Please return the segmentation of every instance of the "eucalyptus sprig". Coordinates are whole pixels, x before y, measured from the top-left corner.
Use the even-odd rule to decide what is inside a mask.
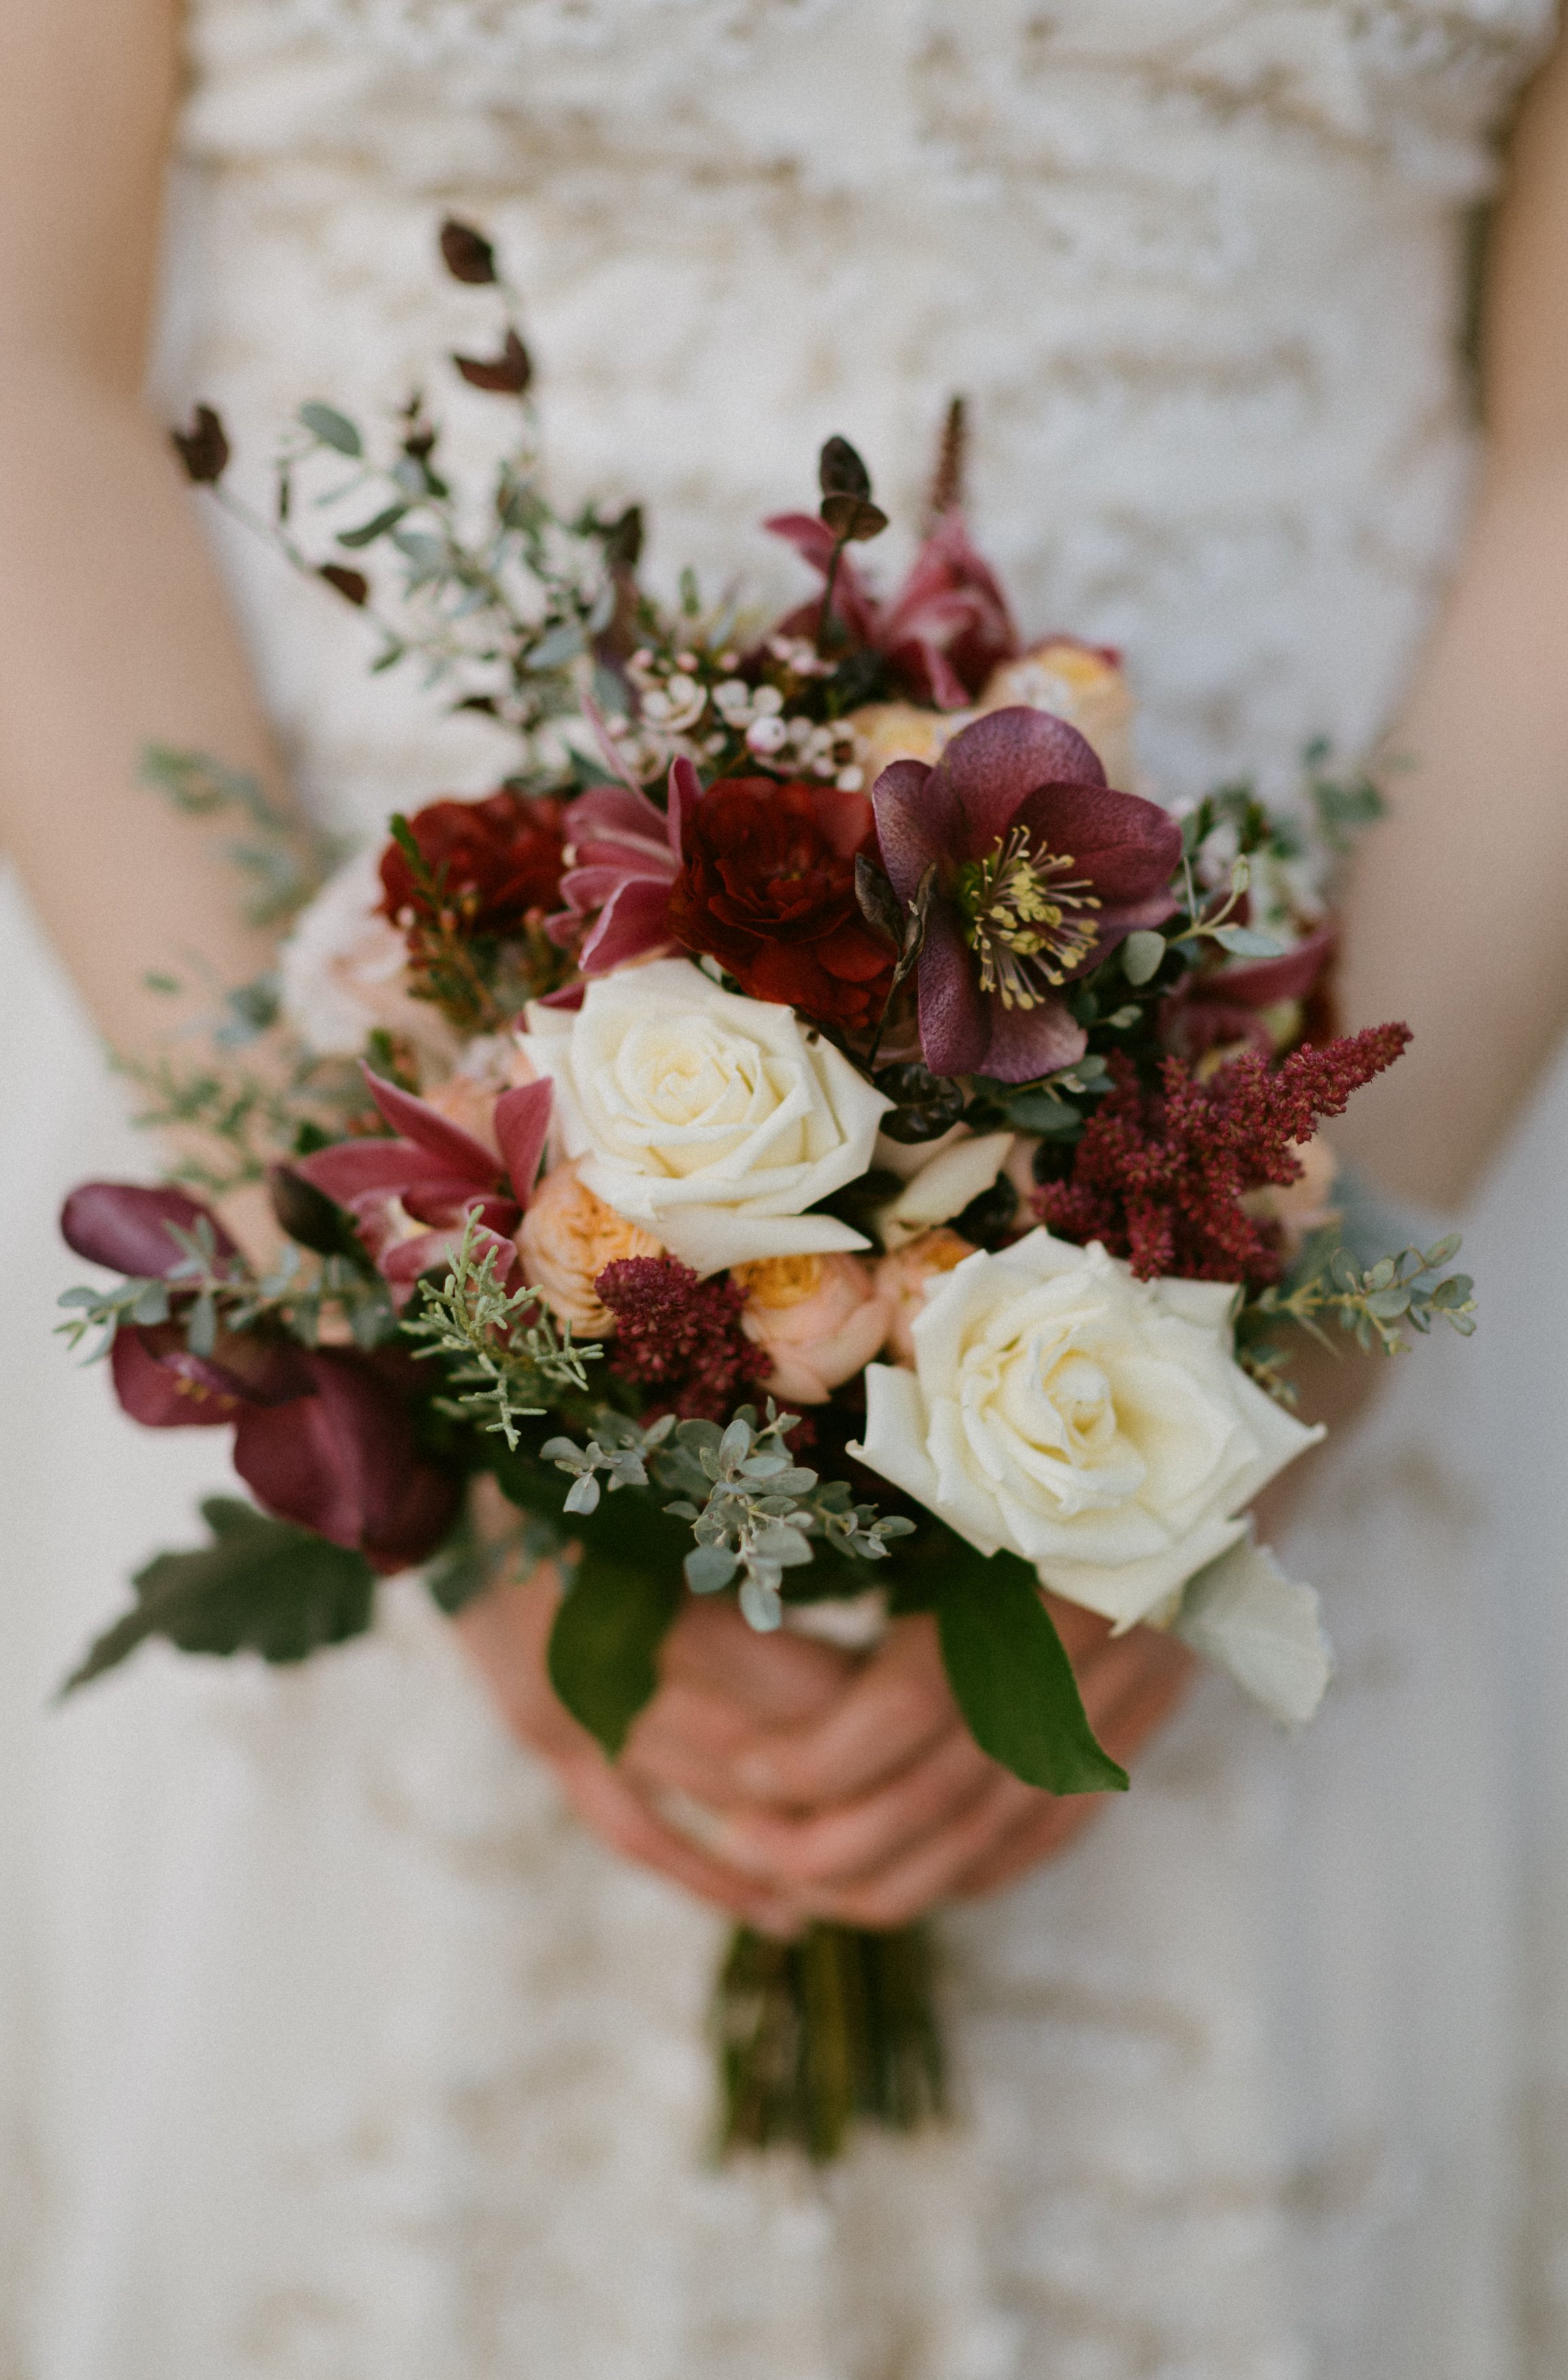
[[[687,1491],[664,1510],[690,1523],[698,1544],[684,1562],[687,1585],[698,1594],[721,1591],[741,1572],[741,1612],[755,1630],[770,1631],[782,1623],[782,1574],[813,1560],[815,1536],[837,1551],[871,1561],[886,1558],[891,1540],[912,1534],[915,1524],[901,1516],[877,1517],[875,1506],[857,1503],[847,1482],[820,1482],[815,1470],[794,1462],[783,1441],[799,1417],[779,1412],[770,1398],[766,1424],[759,1429],[754,1407],[741,1406],[725,1429],[707,1420],[685,1420],[656,1468],[660,1484]]]
[[[1469,1274],[1443,1272],[1462,1245],[1460,1234],[1449,1234],[1425,1252],[1413,1245],[1363,1267],[1332,1228],[1315,1236],[1288,1281],[1266,1288],[1244,1306],[1237,1322],[1237,1359],[1280,1402],[1292,1404],[1295,1398],[1285,1376],[1288,1354],[1268,1333],[1280,1320],[1294,1323],[1333,1351],[1326,1326],[1333,1321],[1367,1353],[1376,1346],[1391,1357],[1409,1346],[1404,1326],[1427,1336],[1439,1318],[1466,1338],[1476,1331],[1477,1305]]]
[[[598,1345],[575,1343],[569,1322],[558,1329],[553,1317],[529,1287],[508,1293],[497,1273],[493,1237],[480,1250],[478,1209],[469,1209],[461,1243],[443,1284],[423,1281],[421,1311],[401,1323],[405,1336],[429,1342],[414,1350],[418,1361],[445,1358],[456,1364],[446,1378],[456,1394],[435,1400],[439,1410],[504,1437],[509,1450],[517,1451],[519,1421],[549,1411],[564,1395],[589,1390],[586,1365],[601,1356]]]
[[[189,1230],[168,1220],[164,1226],[183,1254],[163,1277],[128,1278],[106,1289],[81,1284],[63,1292],[57,1302],[69,1315],[56,1329],[74,1350],[92,1330],[101,1335],[84,1360],[94,1363],[109,1354],[120,1328],[181,1322],[189,1352],[204,1359],[213,1355],[220,1329],[241,1333],[266,1320],[280,1322],[304,1345],[319,1343],[323,1312],[329,1308],[347,1320],[356,1344],[368,1349],[383,1342],[397,1327],[384,1282],[346,1257],[332,1255],[318,1259],[292,1243],[286,1243],[275,1266],[259,1274],[240,1252],[220,1253],[210,1220],[201,1215]]]

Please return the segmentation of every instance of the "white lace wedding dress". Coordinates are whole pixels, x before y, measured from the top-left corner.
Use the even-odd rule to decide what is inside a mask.
[[[1489,1475],[1529,1486],[1494,1417],[1519,1387],[1562,1419],[1550,1302],[1505,1252],[1550,1133],[1493,1209],[1488,1333],[1465,1378],[1438,1352],[1331,1475],[1295,1559],[1324,1589],[1342,1670],[1317,1729],[1284,1742],[1221,1680],[1208,1681],[1083,1848],[1006,1897],[943,1922],[966,2123],[952,2139],[872,2143],[820,2184],[784,2163],[717,2175],[702,2162],[709,2075],[699,2030],[719,1924],[587,1840],[496,1724],[417,1585],[392,1589],[376,1635],[290,1675],[148,1656],[60,1714],[43,1700],[138,1558],[188,1533],[193,1491],[223,1483],[217,1439],[135,1433],[46,1336],[71,1261],[50,1240],[51,1204],[76,1175],[144,1170],[151,1157],[113,1117],[91,1036],[18,901],[6,896],[0,1177],[18,1223],[0,1269],[6,1508],[0,1708],[0,2361],[4,2380],[1488,2380],[1564,2368],[1553,2295],[1568,2196],[1520,2146],[1515,2093],[1552,2114],[1550,2046],[1522,2065],[1513,2022],[1521,1909],[1509,1808],[1551,1809],[1550,1703],[1563,1517],[1537,1495],[1505,1609],[1478,1547]],[[1277,782],[1313,734],[1358,748],[1386,718],[1455,545],[1471,456],[1459,323],[1463,214],[1490,186],[1490,132],[1551,31],[1549,0],[196,0],[173,219],[160,402],[220,404],[256,485],[278,426],[308,396],[386,411],[418,375],[461,424],[483,414],[431,360],[487,337],[489,300],[440,276],[433,233],[449,208],[489,227],[522,290],[558,482],[650,502],[655,567],[780,573],[752,521],[807,494],[820,438],[851,435],[908,522],[949,392],[974,402],[973,520],[1031,629],[1063,625],[1129,649],[1150,777],[1173,795],[1257,762]],[[300,781],[326,814],[364,826],[442,789],[484,787],[497,748],[481,722],[444,722],[414,686],[367,678],[360,623],[256,549],[224,543],[242,616]],[[1564,1966],[1549,1925],[1530,1938],[1538,2016]],[[1509,1630],[1529,1645],[1535,1705],[1508,1678]],[[1534,2263],[1516,2253],[1522,2174],[1537,2206]]]

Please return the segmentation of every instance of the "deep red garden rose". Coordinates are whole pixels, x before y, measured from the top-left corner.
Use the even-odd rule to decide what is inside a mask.
[[[528,911],[552,909],[558,905],[565,838],[562,804],[553,799],[529,797],[504,789],[480,801],[444,799],[427,806],[407,820],[421,857],[441,895],[438,902],[418,880],[408,857],[395,842],[387,844],[379,865],[383,895],[381,911],[396,924],[410,913],[422,925],[441,923],[449,930],[498,936],[518,929]]]
[[[714,955],[751,997],[790,1005],[808,1019],[854,1031],[874,1028],[889,994],[893,958],[891,948],[862,918],[855,894],[855,855],[874,849],[874,817],[868,796],[828,785],[756,778],[720,779],[703,792],[686,820],[685,865],[669,900],[669,924],[687,950]]]

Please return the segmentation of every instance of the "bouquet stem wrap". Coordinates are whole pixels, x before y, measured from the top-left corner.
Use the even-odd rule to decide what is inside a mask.
[[[719,2155],[784,2144],[802,2148],[814,2163],[827,2163],[842,2153],[853,2123],[865,2119],[907,2132],[942,2119],[949,2112],[945,2062],[934,1993],[935,1951],[930,1928],[921,1923],[882,1933],[819,1921],[793,1941],[777,1941],[745,1926],[735,1929],[718,1980],[711,2020],[723,2088]]]

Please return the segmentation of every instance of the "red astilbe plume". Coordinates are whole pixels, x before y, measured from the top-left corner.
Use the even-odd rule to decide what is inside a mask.
[[[1084,1130],[1068,1180],[1046,1185],[1037,1201],[1041,1219],[1057,1234],[1079,1243],[1100,1240],[1141,1279],[1167,1276],[1266,1285],[1279,1278],[1283,1265],[1278,1225],[1248,1215],[1240,1203],[1246,1192],[1299,1180],[1304,1171],[1295,1146],[1310,1138],[1319,1119],[1342,1113],[1351,1095],[1397,1059],[1412,1037],[1404,1024],[1391,1023],[1316,1047],[1298,1049],[1271,1071],[1258,1051],[1247,1051],[1201,1083],[1173,1056],[1163,1061],[1160,1089],[1144,1088],[1125,1058],[1110,1061],[1115,1086]]]
[[[772,1368],[771,1358],[743,1332],[740,1318],[747,1293],[725,1274],[701,1281],[694,1270],[671,1257],[631,1257],[608,1264],[595,1279],[594,1291],[617,1319],[608,1366],[616,1377],[662,1391],[656,1411],[673,1410],[681,1417],[728,1421],[735,1404],[765,1380]]]

